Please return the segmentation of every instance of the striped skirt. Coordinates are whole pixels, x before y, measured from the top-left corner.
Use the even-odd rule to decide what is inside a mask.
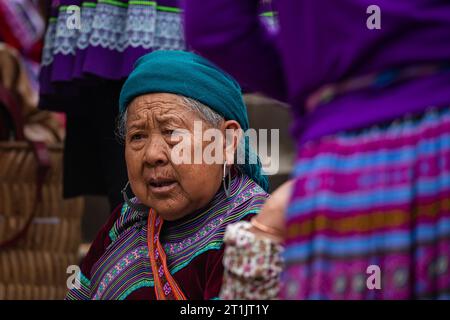
[[[287,237],[285,255],[286,267],[283,278],[282,299],[450,299],[450,106],[439,110],[432,109],[414,118],[409,117],[387,124],[363,130],[336,134],[305,144],[299,152],[294,171],[295,185],[287,213]]]

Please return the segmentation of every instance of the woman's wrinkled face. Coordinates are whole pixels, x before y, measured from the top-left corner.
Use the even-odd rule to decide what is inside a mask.
[[[192,149],[201,144],[203,148],[211,142],[203,142],[201,135],[194,135],[194,121],[202,121],[203,131],[211,127],[197,112],[190,109],[178,95],[165,93],[152,93],[135,98],[128,107],[127,115],[125,153],[129,180],[133,192],[141,202],[157,211],[163,219],[171,221],[176,220],[205,206],[210,202],[220,187],[222,180],[222,164],[206,164],[203,160],[200,164],[189,163],[175,164],[179,162],[171,160],[171,150],[181,141],[173,136],[173,132],[182,129],[191,140]]]

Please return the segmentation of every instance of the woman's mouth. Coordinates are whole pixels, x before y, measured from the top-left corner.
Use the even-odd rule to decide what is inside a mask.
[[[174,189],[177,183],[175,180],[154,179],[153,179],[148,182],[148,187],[153,194],[157,194],[161,195],[169,193]]]

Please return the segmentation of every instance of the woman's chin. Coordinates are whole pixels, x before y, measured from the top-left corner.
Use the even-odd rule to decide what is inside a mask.
[[[169,200],[162,200],[158,201],[152,201],[153,205],[148,206],[150,207],[157,212],[159,216],[161,216],[164,220],[169,221],[174,221],[184,217],[185,216],[189,213],[185,205],[181,204],[175,204]]]
[[[186,213],[181,210],[171,209],[173,208],[167,209],[169,208],[163,208],[158,210],[157,208],[154,208],[155,210],[163,220],[168,221],[174,221],[182,218],[187,215]]]

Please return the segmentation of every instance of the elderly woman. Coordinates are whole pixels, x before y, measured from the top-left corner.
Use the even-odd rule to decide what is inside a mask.
[[[223,273],[223,233],[228,224],[248,219],[257,213],[268,196],[266,177],[262,176],[260,163],[233,165],[235,156],[242,139],[242,130],[248,129],[248,120],[239,85],[228,75],[206,60],[192,53],[177,51],[156,51],[140,58],[122,89],[119,100],[129,183],[135,196],[130,199],[124,189],[124,203],[115,210],[94,241],[80,268],[80,286],[69,291],[67,299],[213,299],[219,295]],[[220,161],[194,161],[193,156],[196,150],[203,150],[212,143],[216,146],[213,153],[223,154]],[[217,130],[222,134],[213,143],[202,138],[203,134],[196,134],[195,127],[200,127],[203,133],[211,128]],[[184,161],[180,161],[178,152],[173,152],[182,141],[190,148],[181,150]],[[249,159],[249,144],[244,144],[245,156]],[[230,132],[231,139],[225,139],[225,131]]]

